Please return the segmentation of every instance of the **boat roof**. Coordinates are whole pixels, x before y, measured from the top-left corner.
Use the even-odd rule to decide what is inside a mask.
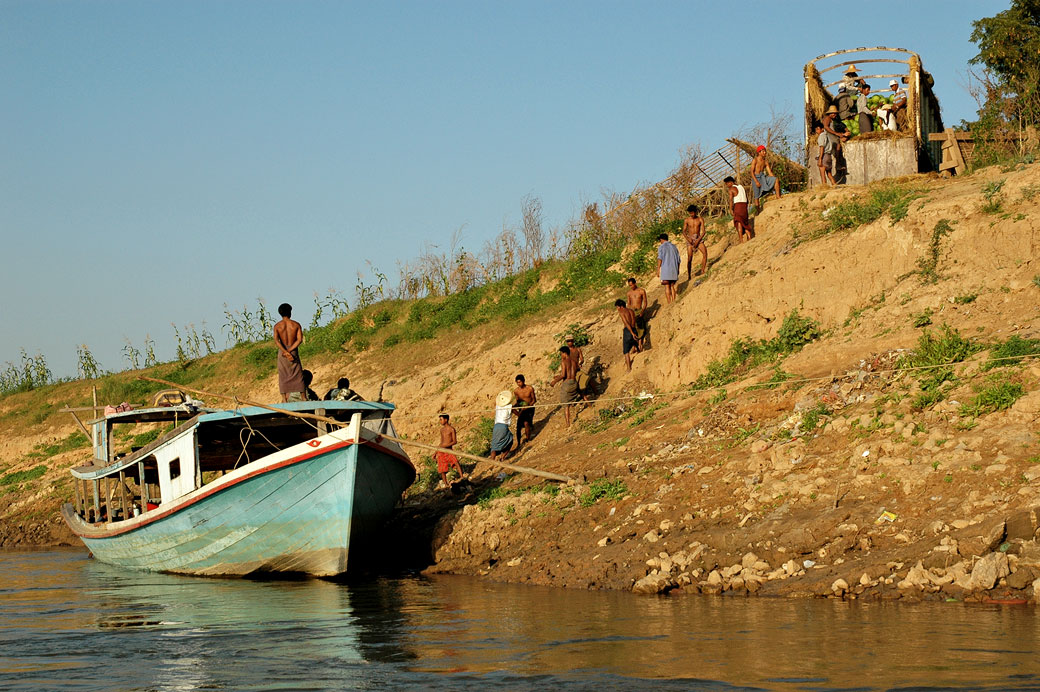
[[[277,415],[278,411],[287,411],[305,413],[313,413],[322,409],[327,414],[338,411],[361,412],[364,418],[367,412],[375,412],[383,416],[396,409],[393,403],[385,402],[350,401],[305,401],[274,404],[269,408],[254,406],[248,406],[235,409],[218,410],[206,409],[206,413],[200,416],[200,423],[219,421],[231,418],[239,418],[243,416],[254,416]]]
[[[90,421],[91,424],[107,420],[112,423],[123,423],[166,422],[186,419],[199,414],[199,423],[212,422],[234,418],[275,415],[280,411],[311,413],[322,410],[327,414],[340,411],[361,412],[363,417],[370,417],[375,413],[385,417],[395,410],[395,405],[387,402],[351,401],[304,401],[272,404],[270,408],[258,406],[246,406],[230,409],[221,409],[208,407],[187,405],[139,408],[115,413]]]

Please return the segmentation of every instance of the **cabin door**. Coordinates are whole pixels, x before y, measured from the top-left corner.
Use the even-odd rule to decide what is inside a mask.
[[[194,429],[158,449],[153,453],[157,461],[161,500],[161,503],[170,502],[194,490],[196,477],[196,449]]]

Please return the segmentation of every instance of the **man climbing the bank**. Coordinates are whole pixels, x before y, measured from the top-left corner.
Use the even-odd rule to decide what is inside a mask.
[[[559,350],[560,354],[560,371],[550,382],[550,386],[554,387],[558,383],[562,382],[559,392],[559,402],[564,405],[565,416],[567,428],[571,426],[571,407],[581,399],[578,384],[576,378],[577,371],[576,366],[576,361],[572,359],[570,349],[566,346],[561,346]]]
[[[517,387],[513,393],[517,403],[513,410],[517,417],[516,436],[518,453],[522,444],[531,440],[533,433],[533,423],[535,410],[534,406],[537,401],[536,393],[533,387],[527,384],[523,374],[518,374],[515,379]]]
[[[575,362],[576,370],[575,378],[578,384],[578,393],[583,401],[588,401],[586,390],[588,382],[588,376],[582,371],[584,363],[584,356],[582,350],[575,343],[575,337],[572,335],[567,335],[565,339],[565,344],[570,351],[570,357]]]
[[[644,313],[648,306],[647,295],[645,290],[638,286],[635,277],[629,277],[627,280],[628,288],[626,299],[626,305],[635,315],[636,330],[635,335],[637,337],[639,350],[644,349],[644,340],[646,335],[647,325],[647,321]]]
[[[497,395],[493,430],[492,434],[490,459],[494,460],[500,458],[504,460],[508,455],[513,443],[513,436],[510,430],[512,415],[513,394],[507,390],[503,390]]]
[[[688,281],[692,279],[691,271],[694,251],[699,251],[701,258],[701,267],[697,273],[698,277],[706,272],[708,255],[704,239],[704,225],[703,220],[699,215],[698,206],[690,204],[687,208],[688,216],[684,221],[682,233],[687,242],[687,267]]]
[[[756,150],[756,155],[752,162],[751,167],[753,198],[759,212],[762,208],[762,196],[772,191],[776,199],[780,199],[781,195],[777,178],[773,173],[767,157],[767,148],[763,145],[759,145]]]
[[[667,233],[661,233],[658,238],[659,245],[658,258],[658,271],[661,282],[665,290],[666,304],[672,304],[676,297],[676,285],[679,275],[680,255],[676,246],[669,241]]]
[[[437,451],[435,455],[438,471],[441,476],[443,487],[449,488],[453,485],[449,480],[447,475],[451,468],[455,468],[460,480],[466,480],[465,475],[456,456],[446,451]],[[457,442],[457,436],[455,428],[449,422],[449,414],[439,414],[440,434],[439,447],[451,450]]]
[[[726,176],[723,181],[730,199],[730,209],[734,226],[738,233],[738,238],[741,243],[746,242],[753,238],[748,215],[748,200],[746,191],[742,185],[738,184],[732,176]]]
[[[638,340],[636,336],[636,328],[635,315],[633,311],[627,307],[624,300],[619,299],[614,302],[623,326],[622,341],[623,353],[626,360],[627,371],[630,372],[632,367],[632,351],[639,352],[641,351]]]
[[[274,340],[278,351],[277,368],[279,383],[279,389],[283,402],[296,401],[303,401],[306,388],[303,376],[303,371],[298,352],[299,347],[303,340],[302,329],[299,323],[291,319],[292,306],[287,303],[282,303],[277,310],[282,319],[274,325]]]

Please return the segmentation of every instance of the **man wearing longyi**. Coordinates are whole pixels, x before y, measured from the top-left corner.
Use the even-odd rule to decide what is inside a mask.
[[[274,327],[274,342],[279,351],[277,365],[279,388],[283,402],[304,400],[304,393],[306,389],[298,351],[303,339],[302,329],[299,323],[291,319],[292,306],[287,303],[282,303],[277,310],[282,319]]]

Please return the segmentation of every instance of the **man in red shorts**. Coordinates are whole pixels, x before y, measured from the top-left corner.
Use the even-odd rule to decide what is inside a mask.
[[[445,487],[451,488],[451,483],[446,476],[453,466],[457,471],[461,481],[466,478],[456,456],[446,451],[438,451],[435,455],[439,472]],[[455,428],[449,424],[449,414],[440,414],[439,417],[441,426],[440,431],[440,447],[449,450],[457,443],[457,436]]]

